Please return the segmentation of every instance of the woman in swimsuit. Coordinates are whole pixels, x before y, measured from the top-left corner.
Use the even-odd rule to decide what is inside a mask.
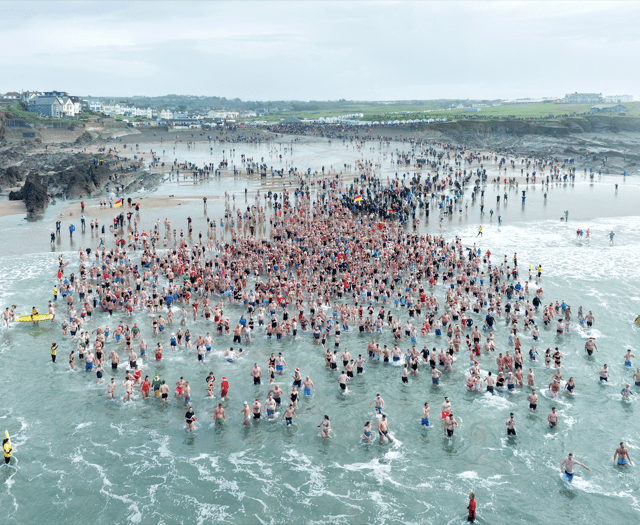
[[[370,421],[367,421],[364,426],[362,433],[363,440],[366,442],[371,442],[371,425]]]
[[[292,387],[292,389],[290,394],[290,398],[293,406],[296,407],[297,405],[298,393],[297,388],[294,384]]]
[[[325,438],[329,437],[329,434],[331,429],[331,425],[329,420],[329,416],[325,415],[321,425],[318,426],[321,427],[321,433],[323,438]]]
[[[575,387],[576,386],[574,381],[573,377],[570,377],[566,384],[565,388],[567,392],[567,393],[572,394]]]

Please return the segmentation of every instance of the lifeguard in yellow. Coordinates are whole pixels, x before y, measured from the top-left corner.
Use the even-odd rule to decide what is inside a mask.
[[[483,235],[482,231],[482,227],[481,226],[478,228],[478,232],[477,236],[481,236]]]

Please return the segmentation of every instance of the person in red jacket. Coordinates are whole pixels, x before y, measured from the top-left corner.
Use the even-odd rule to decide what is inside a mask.
[[[229,386],[229,384],[226,378],[227,377],[222,377],[221,387],[221,391],[220,394],[221,398],[225,398],[228,392]]]
[[[467,521],[472,523],[475,521],[476,515],[476,503],[475,496],[473,492],[471,492],[469,496],[470,501],[469,502],[468,508],[469,512]]]

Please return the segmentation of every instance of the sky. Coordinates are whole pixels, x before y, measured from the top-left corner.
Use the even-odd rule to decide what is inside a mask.
[[[0,92],[28,90],[58,90],[81,96],[125,97],[139,95],[190,94],[254,100],[424,100],[445,98],[498,99],[557,97],[576,91],[640,96],[640,2],[439,2],[435,1],[413,2],[160,2],[0,2]]]

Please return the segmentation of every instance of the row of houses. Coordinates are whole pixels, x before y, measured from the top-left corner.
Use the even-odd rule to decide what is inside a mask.
[[[167,109],[159,110],[155,108],[141,108],[118,103],[103,103],[98,102],[89,104],[92,111],[103,113],[110,115],[116,115],[132,117],[140,117],[148,119],[165,120],[176,120],[183,121],[195,119],[199,120],[212,119],[225,120],[238,118],[241,114],[235,111],[217,110],[210,110],[205,113],[200,113],[190,114],[186,112],[174,111]],[[255,112],[250,113],[251,112],[242,115],[249,118],[257,116]]]
[[[235,120],[240,116],[248,118],[256,117],[256,112],[243,112],[242,116],[238,111],[233,111],[216,109],[190,114],[169,109],[160,109],[148,107],[139,107],[130,104],[118,102],[88,101],[61,91],[40,92],[36,91],[26,91],[21,93],[15,92],[8,92],[0,97],[4,100],[14,100],[24,103],[28,111],[35,113],[42,117],[53,118],[59,118],[74,117],[84,112],[91,112],[109,115],[155,120],[189,122],[195,120]]]
[[[566,94],[563,100],[564,103],[581,104],[618,103],[633,102],[633,95],[611,95],[603,96],[602,93],[581,93],[575,92],[571,94]]]

